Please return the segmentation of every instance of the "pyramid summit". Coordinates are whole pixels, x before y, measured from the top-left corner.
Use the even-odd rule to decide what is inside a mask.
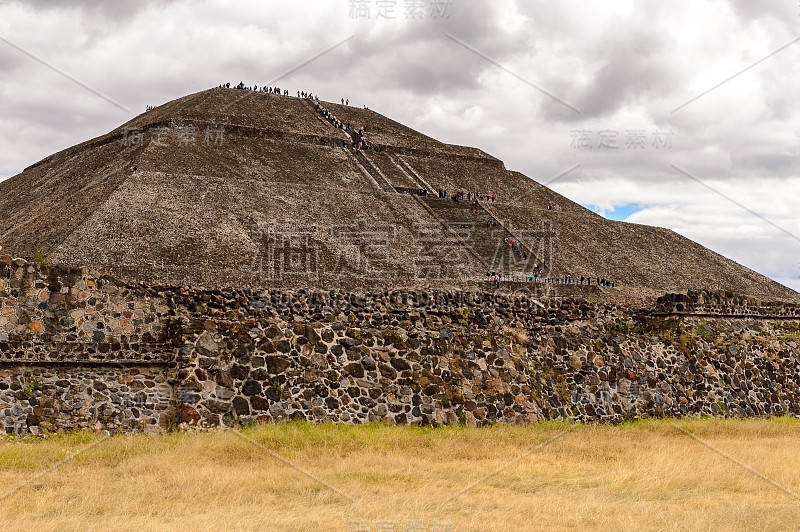
[[[590,285],[602,296],[694,288],[731,291],[764,298],[795,299],[799,294],[670,230],[662,228],[607,220],[519,173],[507,170],[502,162],[479,149],[445,144],[370,110],[308,98],[215,87],[151,109],[109,133],[49,156],[0,184],[0,244],[5,252],[31,259],[38,251],[59,264],[87,266],[132,280],[206,287],[357,287],[432,285],[461,286],[492,281],[554,283],[577,288]]]

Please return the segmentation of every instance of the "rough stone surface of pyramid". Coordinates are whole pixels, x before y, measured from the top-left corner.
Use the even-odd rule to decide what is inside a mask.
[[[477,149],[441,143],[370,110],[294,97],[218,88],[180,98],[145,113],[105,135],[50,156],[0,184],[0,243],[7,252],[30,259],[36,251],[66,265],[85,265],[123,277],[147,282],[206,287],[358,287],[430,285],[460,286],[486,280],[487,271],[503,272],[505,281],[526,279],[534,271],[544,278],[579,283],[580,277],[613,281],[619,293],[697,288],[732,291],[764,298],[796,299],[793,291],[670,230],[607,220],[519,173],[508,171],[502,162]],[[457,192],[495,195],[496,200],[454,201],[448,197]],[[370,150],[353,150],[354,135],[363,126]],[[348,131],[334,125],[332,117],[350,126]],[[437,198],[439,189],[447,191],[448,199]]]

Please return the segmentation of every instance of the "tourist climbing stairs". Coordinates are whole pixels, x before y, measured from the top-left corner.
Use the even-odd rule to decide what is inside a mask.
[[[519,243],[510,232],[482,207],[466,200],[457,201],[440,198],[435,194],[421,198],[437,216],[443,221],[482,257],[490,271],[501,273],[506,276],[513,273],[526,274],[533,271],[533,266],[538,264],[535,257],[530,254],[529,248],[523,247],[521,251],[517,245]],[[513,240],[515,247],[510,246]]]
[[[550,274],[550,265],[546,263],[543,257],[537,256],[531,241],[526,241],[518,237],[508,226],[495,216],[489,209],[485,208],[484,203],[478,202],[479,216],[482,212],[484,216],[494,224],[495,230],[503,235],[501,238],[508,238],[521,246],[523,252],[528,258],[526,261],[525,270],[517,273],[522,273],[527,274],[532,265],[536,265],[537,268],[542,271],[541,275],[548,277]],[[538,236],[543,239],[545,235],[541,234]]]
[[[337,129],[334,125],[327,120],[316,108],[316,105],[310,99],[304,98],[300,98],[309,108],[318,120],[332,128]]]
[[[415,171],[398,153],[369,151],[370,157],[364,150],[354,149],[361,139],[356,131],[346,131],[352,142],[345,150],[349,159],[371,184],[383,192],[409,194],[440,223],[456,244],[464,247],[487,271],[501,273],[506,276],[513,274],[524,275],[538,269],[546,269],[531,253],[530,245],[523,244],[490,212],[481,205],[473,202],[439,198],[435,188]],[[334,124],[321,115],[312,101],[304,100],[311,111],[321,120],[333,128],[338,130]],[[381,169],[381,165],[392,176],[391,181]],[[428,195],[420,194],[425,189]]]

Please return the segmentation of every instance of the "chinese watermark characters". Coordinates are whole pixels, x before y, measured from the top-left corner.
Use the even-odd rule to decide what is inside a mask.
[[[259,248],[254,256],[252,267],[255,272],[268,279],[281,279],[287,276],[302,276],[311,279],[318,279],[320,265],[317,242],[315,236],[319,229],[315,226],[282,227],[277,225],[271,225],[258,233],[254,239]]]
[[[348,16],[352,19],[372,19],[376,20],[383,19],[394,20],[398,19],[419,20],[426,18],[437,20],[450,19],[453,0],[348,0]]]
[[[663,129],[657,128],[649,136],[646,130],[640,129],[630,129],[622,131],[613,129],[602,129],[595,131],[588,129],[571,130],[571,148],[578,150],[615,150],[623,147],[630,150],[660,149],[667,150],[672,149],[672,141],[674,134],[672,129]]]
[[[174,145],[182,147],[196,146],[201,143],[206,146],[222,146],[224,141],[224,126],[214,127],[209,126],[202,130],[192,125],[175,128],[163,127],[152,127],[146,130],[138,129],[124,129],[121,142],[125,147],[141,147],[146,146],[166,147]]]
[[[350,519],[348,531],[353,532],[451,532],[451,525],[450,521],[442,521],[435,519],[431,521],[427,521],[423,519],[408,519],[404,520],[386,519],[371,520],[365,519]]]

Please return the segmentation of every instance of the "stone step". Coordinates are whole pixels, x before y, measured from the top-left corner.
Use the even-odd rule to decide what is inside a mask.
[[[378,168],[377,169],[361,150],[354,150],[355,157],[359,162],[380,186],[385,192],[397,192],[397,191]]]
[[[419,175],[400,155],[395,153],[390,155],[401,170],[407,175],[421,188],[427,188],[429,191],[434,192],[435,188],[422,178]]]
[[[472,247],[475,252],[483,258],[490,270],[504,272],[518,271],[523,272],[531,270],[536,262],[527,249],[525,258],[517,251],[511,249],[504,239],[515,240],[512,234],[505,230],[499,223],[497,229],[492,229],[487,225],[494,219],[486,211],[466,201],[456,202],[450,199],[443,199],[429,196],[422,199],[433,211],[457,233],[461,236],[463,241]]]
[[[421,188],[420,184],[405,172],[393,159],[390,153],[385,151],[378,152],[370,150],[364,153],[364,154],[373,164],[396,189],[407,189],[415,191]]]

